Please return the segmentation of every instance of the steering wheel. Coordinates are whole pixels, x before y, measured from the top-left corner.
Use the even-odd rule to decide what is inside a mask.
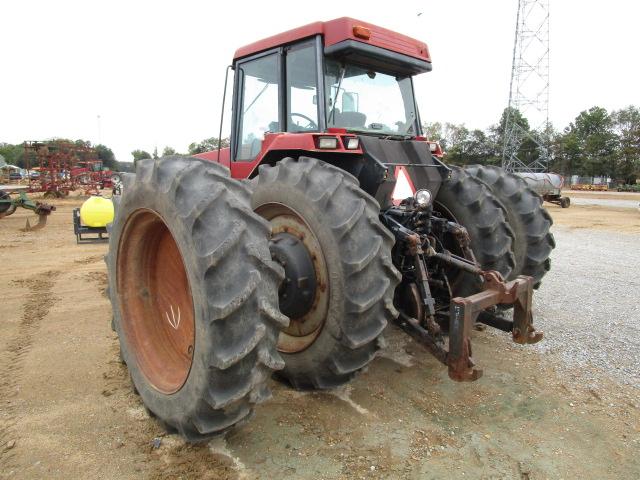
[[[318,129],[317,125],[312,119],[305,115],[304,114],[292,112],[291,114],[290,112],[290,117],[293,124],[293,117],[296,116],[301,118],[307,121],[307,125],[303,127],[303,126],[298,125],[299,127],[304,129],[307,130],[313,130]]]

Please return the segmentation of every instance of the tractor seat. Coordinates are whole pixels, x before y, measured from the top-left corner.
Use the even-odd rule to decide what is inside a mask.
[[[366,116],[365,114],[358,112],[335,112],[335,125],[340,127],[349,128],[365,128]]]

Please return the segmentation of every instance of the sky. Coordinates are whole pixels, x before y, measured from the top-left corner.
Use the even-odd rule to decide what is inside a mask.
[[[261,38],[318,20],[350,16],[418,38],[429,45],[434,71],[416,77],[416,92],[422,120],[458,123],[481,130],[497,122],[508,100],[517,0],[431,0],[398,2],[373,0],[330,3],[241,1],[227,2],[184,0],[178,1],[73,1],[67,0],[45,1],[0,1],[0,142],[18,143],[55,137],[80,138],[111,147],[120,161],[132,161],[131,151],[138,148],[151,151],[169,146],[184,152],[189,143],[218,135],[225,70],[237,48]],[[580,112],[596,105],[612,110],[640,104],[640,68],[635,56],[640,43],[638,24],[640,2],[617,0],[600,1],[550,0],[550,119],[556,128],[564,128]]]

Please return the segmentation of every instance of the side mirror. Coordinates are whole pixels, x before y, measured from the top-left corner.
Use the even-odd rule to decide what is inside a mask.
[[[318,98],[317,95],[313,95],[312,100],[313,105],[317,105]]]

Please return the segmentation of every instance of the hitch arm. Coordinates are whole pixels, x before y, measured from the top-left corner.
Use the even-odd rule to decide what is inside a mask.
[[[521,275],[511,282],[505,283],[493,275],[494,272],[484,272],[486,290],[469,298],[484,294],[489,291],[496,291],[500,303],[513,305],[513,321],[494,315],[488,312],[481,312],[477,318],[479,322],[512,333],[513,341],[520,344],[535,344],[543,338],[543,332],[537,332],[533,326],[532,304],[533,288],[533,278]]]
[[[447,350],[415,319],[401,313],[398,322],[399,326],[427,349],[442,363],[447,365],[449,378],[458,381],[475,381],[483,375],[482,369],[476,368],[472,357],[471,332],[476,321],[510,332],[514,342],[521,344],[532,344],[541,340],[544,333],[536,331],[532,324],[532,306],[533,278],[522,275],[510,282],[505,282],[497,271],[482,271],[480,275],[484,278],[483,291],[468,297],[456,297],[451,300],[449,319],[449,345]],[[509,304],[514,306],[513,321],[492,315],[487,309],[499,304]]]
[[[511,332],[513,341],[520,344],[530,344],[542,340],[543,332],[536,332],[532,324],[533,319],[532,308],[533,278],[526,276],[521,276],[510,282],[504,282],[499,274],[493,271],[486,271],[481,274],[485,281],[483,291],[468,297],[457,297],[451,300],[450,315],[450,341],[448,359],[449,375],[452,379],[462,381],[476,380],[481,375],[481,371],[474,369],[474,364],[471,358],[471,350],[470,333],[476,321],[486,319],[486,324]],[[499,304],[509,304],[514,306],[513,321],[499,317],[495,317],[495,322],[486,317],[491,315],[484,310]]]
[[[465,229],[449,222],[446,226],[448,231],[456,236],[467,258],[455,255],[449,251],[438,252],[417,233],[404,226],[390,215],[384,214],[381,218],[402,246],[405,259],[410,257],[412,264],[410,280],[415,290],[411,296],[412,302],[421,305],[416,310],[414,318],[402,311],[396,322],[400,327],[428,350],[442,363],[447,365],[449,377],[457,381],[474,381],[482,376],[482,369],[476,368],[472,356],[471,333],[476,322],[481,322],[512,333],[513,341],[521,344],[536,343],[542,339],[542,332],[536,332],[532,324],[533,318],[532,312],[533,278],[526,276],[521,276],[507,283],[498,271],[485,271],[477,264],[469,246],[469,238]],[[450,299],[448,315],[445,311],[436,311],[435,302],[429,286],[430,274],[427,268],[427,258],[431,259],[477,276],[482,280],[482,290],[474,295]],[[495,315],[488,310],[500,304],[513,305],[513,321]],[[435,317],[448,317],[448,347]]]

